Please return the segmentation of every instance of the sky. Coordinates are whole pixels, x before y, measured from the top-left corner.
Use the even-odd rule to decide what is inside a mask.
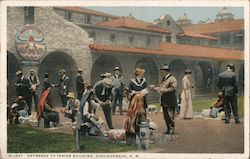
[[[212,21],[216,18],[216,14],[223,8],[221,7],[157,7],[106,7],[96,7],[93,6],[89,7],[85,7],[83,8],[88,8],[94,10],[99,11],[110,14],[120,16],[127,16],[131,13],[136,19],[139,19],[148,22],[152,22],[156,19],[157,19],[163,15],[169,14],[170,15],[176,20],[180,17],[186,13],[189,18],[193,20],[193,23],[198,23],[200,19],[201,20],[207,20],[209,17]],[[227,7],[234,15],[235,20],[236,19],[243,19],[244,17],[244,8],[242,7]]]

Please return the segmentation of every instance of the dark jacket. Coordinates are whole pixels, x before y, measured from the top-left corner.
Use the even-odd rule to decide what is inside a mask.
[[[85,89],[84,86],[84,81],[82,75],[78,73],[75,79],[76,83],[76,89],[77,93],[83,93]]]
[[[55,87],[59,87],[60,95],[67,95],[69,91],[69,78],[66,74],[64,77],[60,78],[59,83],[60,84],[55,85]]]
[[[43,85],[43,91],[47,90],[49,87],[52,87],[52,85],[49,80],[48,78],[44,78]]]
[[[18,96],[23,96],[25,98],[29,98],[30,94],[30,83],[29,79],[28,79],[24,77],[21,79],[17,79],[16,84],[15,82],[16,88],[17,97]]]
[[[219,74],[218,79],[217,85],[219,89],[223,92],[224,96],[235,96],[233,95],[238,94],[238,87],[237,85],[235,73],[228,70],[225,71]]]
[[[141,79],[141,81],[138,81],[137,78],[133,78],[135,79],[131,79],[129,85],[129,90],[131,94],[133,90],[134,91],[140,91],[146,88],[147,86],[147,82],[145,78]],[[146,95],[143,97],[144,107],[146,109],[148,105],[147,104],[147,95]],[[133,99],[133,96],[132,97]]]
[[[94,92],[95,98],[98,98],[99,100],[104,102],[108,100],[111,100],[111,93],[112,87],[110,88],[105,87],[104,84],[100,81],[99,81],[95,84],[94,88]],[[105,88],[105,92],[106,93],[102,94],[103,92],[104,86]]]

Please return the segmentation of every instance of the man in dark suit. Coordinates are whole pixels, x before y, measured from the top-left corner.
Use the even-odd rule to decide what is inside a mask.
[[[31,87],[30,88],[30,92],[31,90],[30,95],[31,93],[30,99],[31,105],[32,103],[32,96],[34,99],[35,107],[35,111],[37,111],[38,101],[38,95],[37,88],[40,84],[40,82],[38,76],[35,75],[35,70],[31,69],[29,73],[30,73],[29,79]]]
[[[77,98],[80,100],[81,100],[83,93],[85,89],[84,85],[84,81],[82,75],[83,70],[82,69],[78,69],[78,72],[75,79],[76,83]]]
[[[15,84],[16,88],[16,93],[17,97],[20,96],[24,97],[24,99],[27,104],[29,108],[28,110],[28,114],[31,115],[31,109],[30,94],[30,84],[29,79],[28,79],[23,75],[22,71],[18,71],[16,72],[17,80]]]
[[[228,124],[230,123],[230,119],[231,109],[232,109],[235,121],[236,124],[240,123],[238,113],[237,101],[238,91],[237,83],[236,78],[234,71],[235,71],[235,67],[233,64],[229,64],[226,66],[227,68],[224,72],[220,73],[218,77],[218,81],[217,85],[223,94],[224,95],[225,111],[226,118],[225,123]]]
[[[59,84],[56,84],[55,87],[59,87],[60,95],[63,107],[66,107],[67,103],[67,95],[69,91],[69,78],[66,74],[66,70],[65,69],[61,69],[59,72],[60,80],[59,79]]]
[[[111,110],[111,96],[112,84],[112,80],[110,79],[111,73],[110,75],[106,73],[107,74],[105,78],[101,81],[103,82],[98,81],[94,86],[94,92],[95,98],[98,102],[102,108],[108,125],[109,127],[109,129],[113,129],[112,121]]]
[[[174,120],[175,112],[175,108],[177,105],[177,100],[175,92],[176,92],[177,82],[176,78],[170,74],[170,70],[168,65],[163,65],[161,68],[160,73],[161,71],[162,80],[161,84],[159,87],[155,87],[154,90],[161,94],[161,105],[163,109],[164,119],[166,123],[167,127],[167,131],[163,133],[165,134],[174,134],[174,129],[175,125]]]

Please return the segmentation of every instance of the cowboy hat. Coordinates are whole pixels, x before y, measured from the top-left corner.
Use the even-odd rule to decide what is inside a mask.
[[[74,92],[69,92],[67,96],[69,98],[74,98],[75,100],[75,96]]]
[[[13,108],[18,107],[18,104],[17,103],[13,103],[15,104],[11,105],[11,109],[15,109]]]
[[[226,67],[230,67],[233,71],[235,71],[235,67],[234,64],[230,63],[229,65],[228,63]]]
[[[78,71],[79,72],[83,72],[83,69],[79,68]]]
[[[61,69],[59,72],[59,75],[67,72],[66,71],[65,69]]]
[[[16,76],[22,75],[23,74],[22,71],[17,71],[16,74]]]
[[[120,70],[120,68],[119,67],[115,67],[114,70]]]
[[[169,65],[165,64],[161,66],[163,67],[160,68],[160,70],[168,70],[169,72],[170,68],[169,70]]]
[[[185,69],[184,73],[187,74],[191,74],[193,72],[189,69]]]

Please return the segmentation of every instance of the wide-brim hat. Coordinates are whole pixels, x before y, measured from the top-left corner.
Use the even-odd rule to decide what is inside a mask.
[[[112,87],[113,86],[112,81],[110,78],[106,77],[103,79],[103,84],[108,88]]]
[[[69,92],[67,96],[69,98],[74,98],[75,100],[75,96],[74,92]]]
[[[193,72],[189,69],[185,69],[184,73],[187,74],[191,74]]]
[[[22,71],[17,71],[16,74],[16,76],[22,75],[23,74]]]
[[[30,73],[34,72],[33,73],[37,72],[33,69],[32,68],[29,72]]]
[[[66,71],[65,69],[61,69],[59,72],[59,75],[67,72]]]
[[[162,65],[163,66],[159,69],[162,70],[168,70],[169,71],[170,70],[169,65],[166,64]]]
[[[79,72],[83,72],[83,69],[79,68],[78,71]]]
[[[136,68],[135,70],[135,74],[136,76],[140,75],[144,75],[145,71],[144,69],[140,68]]]
[[[119,70],[120,72],[120,68],[119,67],[115,67],[114,70]]]
[[[226,67],[229,67],[233,70],[235,70],[235,68],[234,64],[230,63],[229,65],[228,63]]]
[[[17,103],[13,103],[15,104],[11,105],[11,109],[15,109],[13,108],[18,107],[18,104]]]
[[[103,76],[107,77],[111,77],[112,74],[108,72],[107,72],[103,74],[105,75]]]
[[[103,77],[102,78],[106,77],[104,73],[103,73],[99,75],[101,76],[99,77]]]

